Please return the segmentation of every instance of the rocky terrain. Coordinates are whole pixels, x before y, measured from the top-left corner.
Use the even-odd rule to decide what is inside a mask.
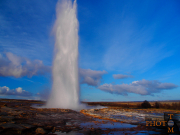
[[[0,105],[1,109],[0,110],[0,134],[41,134],[52,133],[56,131],[69,132],[73,130],[76,131],[76,130],[80,130],[80,124],[82,121],[85,122],[92,121],[92,118],[86,116],[82,114],[82,113],[67,109],[51,109],[35,108],[31,107],[32,105],[37,104],[39,103],[34,101],[8,100],[1,100]]]
[[[151,131],[151,134],[155,134],[160,132],[151,127],[147,127],[143,124],[144,120],[143,118],[144,114],[137,111],[139,110],[120,110],[111,108],[95,109],[81,110],[80,112],[67,109],[55,109],[37,108],[31,107],[35,105],[41,106],[45,103],[39,101],[23,100],[18,100],[0,99],[0,134],[5,135],[19,135],[19,134],[23,135],[46,134],[78,134],[82,135],[85,134],[91,135],[102,134],[134,134],[143,133]],[[155,111],[152,112],[152,116]],[[123,124],[125,123],[131,123],[129,124]]]

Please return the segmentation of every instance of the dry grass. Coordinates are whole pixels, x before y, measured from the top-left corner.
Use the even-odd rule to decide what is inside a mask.
[[[105,106],[113,108],[115,107],[116,108],[131,108],[140,109],[142,108],[141,105],[143,102],[83,102],[89,105],[93,105],[91,106],[98,105]],[[174,110],[180,110],[180,101],[162,101],[156,102],[158,101],[154,102],[155,101],[151,102],[148,102],[151,104],[151,108],[161,109]],[[158,103],[159,107],[157,105]]]

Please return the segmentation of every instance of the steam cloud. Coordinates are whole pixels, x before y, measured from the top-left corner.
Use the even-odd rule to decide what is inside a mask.
[[[104,84],[98,87],[101,90],[111,93],[123,95],[127,95],[129,93],[134,93],[142,95],[149,95],[153,93],[157,93],[161,91],[162,90],[172,89],[178,87],[177,85],[170,83],[162,83],[158,81],[155,80],[151,81],[150,81],[143,79],[144,80],[136,81],[135,81],[128,85],[128,84],[115,85],[111,84]]]
[[[35,75],[40,75],[44,74],[48,72],[50,72],[50,67],[48,66],[43,65],[43,62],[41,60],[37,60],[31,61],[30,60],[26,58],[22,58],[15,55],[13,53],[7,52],[6,54],[5,52],[5,57],[2,57],[4,56],[0,54],[0,76],[12,76],[17,78],[25,76],[31,77]]]

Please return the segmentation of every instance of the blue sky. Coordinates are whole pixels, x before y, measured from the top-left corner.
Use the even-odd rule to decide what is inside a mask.
[[[77,15],[79,23],[79,65],[80,87],[80,99],[83,101],[131,101],[154,100],[179,100],[180,94],[180,60],[179,62],[180,54],[180,2],[177,0],[158,1],[152,0],[123,0],[115,0],[111,1],[107,0],[77,0]],[[54,38],[52,34],[52,28],[56,18],[56,13],[55,11],[57,0],[27,0],[23,1],[19,0],[5,0],[0,2],[0,93],[0,98],[43,99],[47,99],[51,89],[52,83],[52,76],[51,72],[53,57]]]

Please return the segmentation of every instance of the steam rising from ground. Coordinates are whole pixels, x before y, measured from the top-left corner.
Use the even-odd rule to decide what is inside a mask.
[[[77,5],[75,0],[73,4],[70,0],[62,0],[57,3],[56,12],[56,16],[57,18],[54,26],[53,31],[55,34],[55,52],[53,64],[53,83],[52,92],[49,99],[47,104],[46,107],[51,108],[60,108],[79,109],[83,107],[79,103],[79,90],[78,69],[78,21],[76,15],[76,11]]]

